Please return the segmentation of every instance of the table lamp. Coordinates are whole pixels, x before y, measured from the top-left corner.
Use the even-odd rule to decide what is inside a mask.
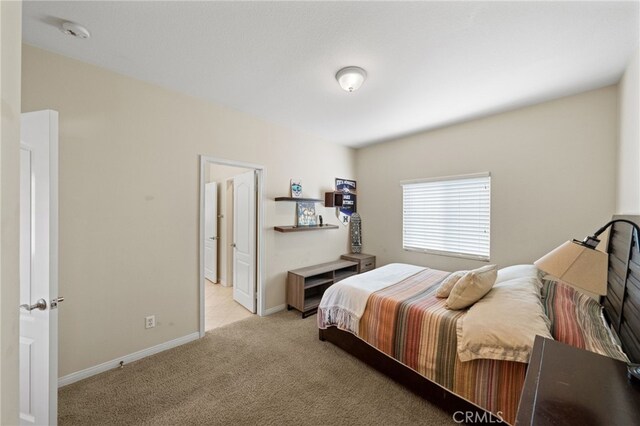
[[[537,267],[555,277],[576,287],[601,295],[607,295],[607,282],[608,254],[595,249],[600,241],[598,237],[611,225],[618,222],[624,222],[632,225],[635,233],[635,241],[638,245],[638,236],[640,229],[637,224],[625,219],[614,219],[599,229],[591,236],[586,237],[583,241],[574,240],[566,242],[534,262]],[[629,379],[640,383],[640,364],[628,364],[627,370]]]

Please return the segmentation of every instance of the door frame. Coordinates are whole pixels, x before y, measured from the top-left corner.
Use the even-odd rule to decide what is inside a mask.
[[[205,288],[204,265],[204,204],[206,169],[209,164],[215,164],[255,170],[257,178],[256,187],[257,191],[256,204],[257,215],[256,232],[256,276],[257,298],[257,315],[261,316],[265,316],[265,297],[264,286],[266,281],[265,268],[264,201],[264,191],[265,167],[261,165],[252,163],[244,162],[203,155],[200,155],[199,189],[200,193],[199,222],[199,331],[200,337],[204,337],[205,333]]]
[[[211,224],[213,229],[214,237],[213,244],[215,247],[214,263],[213,267],[214,277],[213,283],[219,282],[220,275],[219,274],[220,269],[218,264],[218,260],[220,256],[219,243],[219,236],[220,238],[218,227],[219,214],[218,191],[218,182],[212,181],[214,182],[206,182],[204,185],[205,194],[204,205],[204,211],[206,211],[208,206],[206,205],[213,203],[215,208],[213,209],[215,213],[214,223]],[[208,235],[205,236],[204,243],[205,250],[208,244],[212,244],[208,238],[211,237],[211,229],[209,229]],[[213,195],[214,199],[209,198],[209,203],[207,203],[207,190],[213,190]],[[205,279],[208,279],[206,274],[207,268],[207,259],[205,255],[204,265],[205,275]],[[207,232],[207,219],[205,214],[204,231]],[[209,269],[212,269],[211,266],[209,263]]]

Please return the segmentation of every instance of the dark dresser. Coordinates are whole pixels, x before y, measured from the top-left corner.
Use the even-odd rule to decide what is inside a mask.
[[[579,425],[583,426],[598,425],[640,425],[640,385],[628,381],[626,363],[552,340],[536,336],[517,415],[516,425]]]

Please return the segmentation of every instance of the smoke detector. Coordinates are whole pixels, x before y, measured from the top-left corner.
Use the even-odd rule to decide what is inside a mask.
[[[61,26],[61,31],[65,34],[78,38],[82,39],[86,39],[90,38],[90,34],[88,30],[84,27],[78,24],[71,22],[66,21]]]

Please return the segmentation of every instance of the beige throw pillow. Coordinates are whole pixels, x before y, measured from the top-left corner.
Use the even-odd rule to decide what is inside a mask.
[[[528,363],[536,334],[551,340],[550,321],[546,315],[540,297],[539,281],[537,276],[522,276],[513,279],[496,283],[487,295],[472,306],[468,310],[457,322],[457,344],[459,360],[464,362],[476,359],[493,359]]]
[[[436,292],[436,297],[441,298],[446,298],[449,296],[452,289],[459,280],[461,278],[469,271],[457,271],[453,272],[443,280],[440,286]]]
[[[459,279],[452,289],[447,299],[446,306],[448,309],[457,310],[466,308],[472,305],[479,300],[489,292],[496,281],[497,273],[495,265],[488,265],[481,268],[467,272],[463,277]]]

